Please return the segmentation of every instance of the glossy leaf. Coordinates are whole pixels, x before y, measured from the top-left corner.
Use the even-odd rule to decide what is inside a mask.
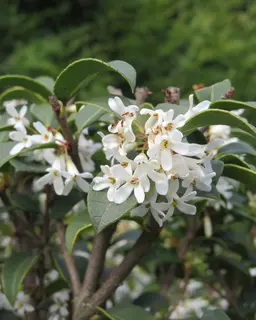
[[[194,116],[189,119],[186,123],[181,129],[184,134],[188,134],[192,132],[201,127],[212,125],[227,125],[232,127],[239,128],[247,132],[256,137],[256,129],[251,125],[241,118],[225,110],[209,109]]]
[[[109,71],[113,71],[119,73],[128,83],[133,91],[135,87],[136,81],[136,72],[134,68],[129,64],[123,61],[118,61],[118,60],[107,63],[97,59],[87,58],[89,59],[83,59],[76,61],[69,65],[61,72],[56,81],[54,87],[54,92],[57,97],[62,100],[68,99],[76,95],[79,90],[87,85],[93,79],[98,75],[103,72]]]
[[[46,88],[52,92],[53,92],[54,84],[54,79],[50,78],[52,77],[44,76],[39,76],[41,77],[37,77],[35,80],[38,82],[42,83]]]
[[[230,318],[221,310],[209,310],[205,312],[204,313],[200,319],[203,320],[230,320]]]
[[[94,191],[91,186],[88,195],[88,209],[91,221],[93,226],[97,233],[101,231],[109,225],[119,220],[123,215],[131,210],[138,203],[134,196],[130,196],[127,201],[121,204],[117,204],[108,201],[107,196],[107,191],[103,190],[104,191]]]
[[[256,150],[252,148],[249,144],[242,142],[235,142],[224,145],[223,147],[222,147],[218,149],[218,154],[249,154],[256,155]]]
[[[69,253],[71,253],[79,233],[85,230],[90,227],[91,227],[91,222],[90,222],[88,210],[85,209],[77,214],[72,220],[68,226],[65,233],[66,245]]]
[[[242,167],[249,168],[251,167],[243,160],[238,156],[233,154],[222,154],[217,158],[222,161],[226,164],[234,164]]]
[[[250,169],[242,167],[237,165],[231,164],[225,164],[224,167],[223,175],[227,177],[231,178],[245,184],[248,188],[255,190],[256,190],[256,172]]]
[[[26,253],[20,252],[12,255],[9,259],[5,261],[3,268],[2,275],[2,280],[5,294],[11,305],[15,304],[16,297],[19,290],[22,282],[24,278],[28,272],[37,261],[38,260],[38,256]]]
[[[14,99],[20,100],[21,99],[28,101],[30,103],[44,103],[48,101],[41,96],[40,95],[28,90],[21,87],[15,87],[5,90],[0,96],[0,103]]]
[[[44,165],[40,163],[32,162],[26,162],[15,158],[10,160],[10,164],[14,167],[17,172],[26,172],[43,173],[49,167],[48,165]]]
[[[34,105],[32,106],[30,111],[34,116],[36,118],[40,121],[47,126],[50,126],[55,116],[53,112],[52,107],[50,104],[44,103],[45,104],[40,104]]]
[[[224,94],[228,92],[228,91],[231,87],[231,83],[229,79],[226,79],[222,81],[214,84],[208,87],[203,88],[195,91],[195,94],[198,100],[201,101],[206,100],[213,101],[221,99],[224,95]]]
[[[243,141],[247,143],[253,147],[256,148],[256,138],[250,134],[244,131],[239,129],[234,129],[234,127],[231,131],[231,136],[234,137],[238,138],[238,139]]]
[[[9,88],[10,87],[18,86],[38,94],[47,100],[50,95],[52,95],[52,92],[48,89],[41,83],[29,77],[20,75],[6,75],[0,77],[0,90]]]
[[[124,304],[117,305],[112,308],[107,310],[107,313],[114,317],[115,320],[130,320],[134,318],[136,318],[142,320],[153,320],[153,318],[151,314],[144,310],[144,309],[132,304],[126,303],[122,303]]]
[[[75,122],[79,133],[81,132],[83,128],[87,127],[99,119],[106,111],[103,109],[96,106],[90,105],[84,105],[84,107],[79,111],[75,117]]]

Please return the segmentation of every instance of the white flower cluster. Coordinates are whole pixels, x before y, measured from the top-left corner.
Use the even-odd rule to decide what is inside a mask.
[[[153,215],[160,226],[173,214],[175,208],[187,214],[196,214],[196,207],[188,202],[194,199],[197,193],[194,188],[208,192],[212,189],[212,178],[216,175],[212,168],[211,163],[212,156],[209,151],[220,141],[207,145],[201,145],[187,142],[180,129],[190,117],[208,108],[210,101],[205,101],[193,107],[193,96],[190,96],[190,107],[186,114],[181,114],[175,117],[172,109],[166,112],[160,109],[155,110],[147,109],[140,110],[136,105],[125,106],[119,97],[109,99],[109,107],[121,118],[114,125],[110,125],[108,129],[110,133],[102,138],[103,147],[107,158],[112,160],[112,166],[105,165],[101,167],[104,176],[95,176],[93,190],[99,190],[108,189],[107,196],[109,201],[120,204],[127,200],[133,192],[140,206],[134,209],[132,214],[141,216],[146,214],[150,207]],[[138,113],[149,116],[145,124],[141,124],[138,120]],[[157,202],[159,195],[165,197],[167,201]],[[141,152],[134,156],[132,150]],[[139,132],[135,133],[135,127]]]
[[[10,132],[9,136],[11,140],[17,141],[17,144],[11,149],[10,154],[15,155],[22,151],[25,148],[29,148],[35,145],[40,145],[52,142],[57,144],[60,154],[56,155],[54,148],[47,148],[33,151],[33,159],[37,161],[45,161],[52,166],[47,169],[47,174],[38,180],[35,185],[37,190],[41,190],[46,184],[52,184],[56,193],[59,195],[68,195],[75,184],[84,192],[88,192],[89,186],[88,182],[85,179],[94,177],[89,173],[95,171],[95,165],[91,157],[102,145],[98,143],[94,144],[92,140],[87,140],[83,134],[80,135],[78,143],[79,156],[83,169],[87,172],[79,173],[76,167],[68,155],[67,150],[69,146],[62,135],[54,129],[50,127],[48,128],[39,121],[33,123],[33,130],[36,134],[29,135],[26,128],[30,124],[28,120],[25,116],[27,112],[27,106],[24,105],[18,112],[14,105],[11,104],[6,106],[7,113],[12,117],[8,119],[8,124],[13,125],[16,131]]]
[[[35,310],[33,306],[31,304],[29,295],[26,294],[22,291],[20,291],[17,295],[16,301],[14,305],[14,309],[17,314],[23,318],[24,317],[26,317],[26,314],[34,311]]]
[[[50,306],[49,311],[49,315],[48,319],[51,320],[66,320],[69,314],[68,308],[69,296],[69,290],[64,289],[60,291],[55,293],[52,295],[52,299],[54,303]]]

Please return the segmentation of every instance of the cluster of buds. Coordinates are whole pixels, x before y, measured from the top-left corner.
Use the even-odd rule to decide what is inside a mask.
[[[132,215],[145,215],[149,209],[160,226],[171,217],[175,209],[188,214],[196,214],[196,207],[190,201],[195,199],[198,190],[209,192],[212,187],[212,179],[216,175],[212,168],[211,162],[212,156],[211,151],[220,141],[204,145],[188,143],[180,130],[189,118],[209,107],[210,101],[204,101],[196,106],[193,105],[193,94],[190,98],[190,107],[186,114],[181,114],[175,117],[172,109],[166,112],[160,109],[155,110],[144,108],[140,110],[136,105],[125,106],[119,97],[109,99],[109,106],[121,119],[114,124],[109,126],[109,134],[101,137],[107,159],[111,160],[112,165],[100,166],[104,176],[98,176],[94,178],[94,190],[108,189],[107,196],[109,201],[119,204],[124,203],[133,193],[139,205],[132,211]],[[137,117],[139,113],[148,117],[147,121],[143,124],[138,121]],[[136,127],[138,133],[134,132]]]

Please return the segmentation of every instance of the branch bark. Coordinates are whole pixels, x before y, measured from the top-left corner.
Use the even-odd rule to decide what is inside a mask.
[[[112,236],[116,228],[115,224],[107,228],[97,235],[95,236],[93,244],[93,248],[91,254],[88,265],[81,292],[81,299],[85,299],[93,294],[97,289],[104,267],[104,263],[107,250]]]
[[[58,234],[60,239],[60,248],[67,266],[67,267],[69,274],[73,293],[74,297],[78,295],[80,291],[80,281],[79,279],[77,270],[73,259],[71,255],[68,253],[65,242],[65,230],[64,225],[62,222],[58,221],[56,225]]]
[[[148,252],[153,243],[157,238],[161,230],[155,221],[152,221],[150,230],[144,231],[134,246],[126,256],[118,267],[115,268],[107,279],[91,298],[79,301],[77,305],[74,319],[79,320],[85,320],[89,318],[96,313],[96,308],[105,302],[114,292],[121,282],[125,280],[132,270],[138,263]]]

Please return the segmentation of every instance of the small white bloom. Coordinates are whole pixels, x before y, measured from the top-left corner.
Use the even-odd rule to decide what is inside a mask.
[[[53,133],[47,128],[39,121],[33,123],[34,128],[41,134],[37,135],[33,135],[32,138],[35,142],[39,144],[48,143],[52,141],[53,139]]]
[[[33,159],[38,162],[45,161],[51,165],[52,165],[56,157],[55,150],[56,149],[48,148],[44,149],[38,149],[33,151]]]
[[[89,189],[89,185],[85,178],[89,178],[89,179],[93,178],[92,174],[88,172],[80,173],[78,171],[71,159],[68,159],[66,163],[67,167],[67,171],[62,171],[62,176],[66,178],[63,194],[64,195],[68,195],[76,182],[77,185],[82,191],[87,193]]]
[[[126,120],[128,118],[134,118],[139,110],[139,107],[135,105],[130,105],[126,107],[123,103],[121,99],[118,97],[114,97],[116,98],[110,98],[108,101],[109,107],[116,113]]]
[[[20,126],[19,130],[21,131],[13,131],[9,133],[9,138],[12,140],[19,142],[11,149],[10,154],[10,155],[14,155],[20,152],[25,148],[30,148],[32,145],[33,141],[31,136],[27,135],[26,129],[23,127],[22,129]]]
[[[163,126],[162,125],[162,123],[166,115],[164,111],[160,109],[156,110],[146,109],[148,108],[142,108],[140,112],[141,115],[150,115],[145,124],[145,132],[147,133],[151,133],[149,132],[153,131],[159,127]]]
[[[54,320],[66,319],[69,313],[68,308],[69,295],[69,291],[64,289],[65,290],[62,290],[53,294],[52,297],[54,304],[51,305],[49,309],[49,313],[50,313],[49,319]]]
[[[27,111],[27,106],[25,105],[21,108],[19,112],[17,110],[13,105],[7,105],[6,108],[7,113],[12,117],[7,120],[7,123],[11,125],[15,125],[13,126],[18,130],[25,128],[29,123],[28,119],[25,116],[25,115]]]
[[[64,160],[62,156],[58,156],[60,157],[56,157],[55,161],[53,163],[52,167],[45,170],[48,172],[48,173],[39,179],[35,182],[35,186],[37,190],[41,190],[44,186],[48,184],[52,184],[57,195],[63,195],[64,185],[62,178],[62,173],[65,169],[64,164]]]
[[[57,270],[53,269],[54,270],[50,270],[47,274],[45,274],[44,280],[44,284],[47,286],[51,283],[58,279],[59,278],[59,274]]]
[[[196,195],[196,191],[192,191],[192,187],[187,188],[186,192],[180,197],[177,193],[179,189],[179,183],[178,179],[173,179],[175,180],[171,180],[169,187],[169,191],[167,195],[167,198],[170,204],[170,206],[167,215],[167,219],[169,219],[173,214],[176,207],[179,211],[180,211],[186,214],[193,215],[196,213],[196,206],[186,203],[194,199]]]
[[[92,172],[95,171],[95,164],[91,157],[92,157],[92,155],[102,147],[102,144],[100,143],[95,143],[94,141],[86,139],[82,133],[79,138],[78,143],[79,156],[83,170],[88,172]]]
[[[108,200],[112,202],[113,200],[114,202],[114,195],[121,182],[119,177],[117,177],[117,172],[116,168],[120,166],[121,165],[114,165],[112,168],[107,165],[104,166],[101,166],[101,169],[104,174],[103,177],[95,177],[93,180],[94,184],[93,186],[93,190],[100,191],[98,190],[103,190],[109,188],[107,194]]]
[[[186,119],[187,120],[192,117],[199,113],[204,111],[208,109],[211,103],[210,101],[206,100],[199,103],[198,105],[194,106],[194,96],[192,93],[189,97],[189,101],[190,105],[189,109],[184,115]]]
[[[23,316],[27,313],[32,312],[35,310],[33,306],[30,303],[30,297],[22,291],[17,294],[17,298],[15,303],[14,308],[16,312],[19,316]]]

